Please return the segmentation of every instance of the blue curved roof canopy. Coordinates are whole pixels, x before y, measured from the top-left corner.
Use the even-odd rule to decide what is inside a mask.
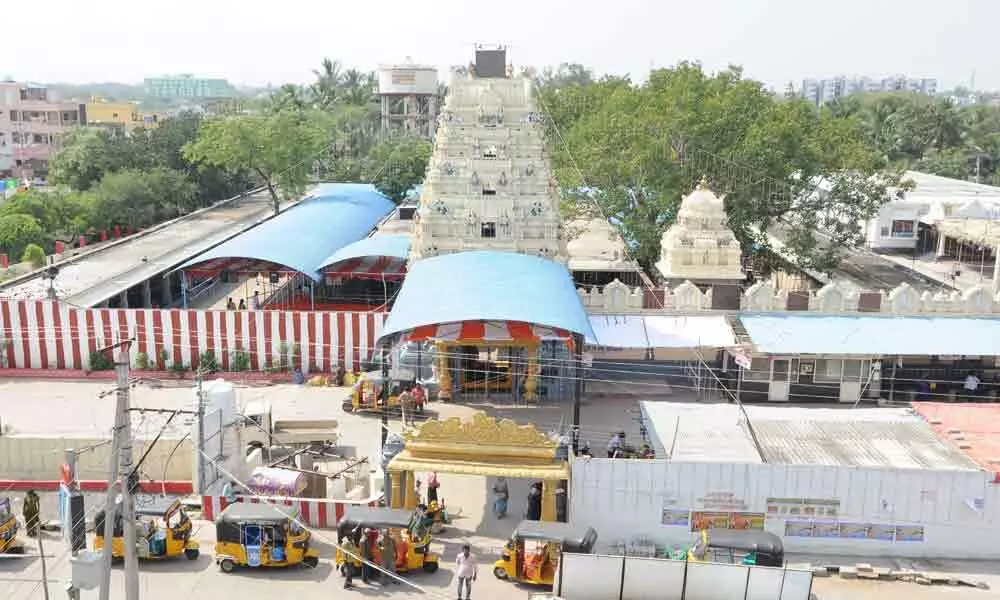
[[[407,260],[411,245],[411,236],[407,234],[386,234],[384,235],[375,235],[359,240],[341,248],[321,262],[318,268],[322,269],[350,259],[369,257],[386,257]]]
[[[324,259],[344,247],[367,236],[383,218],[393,210],[394,203],[369,184],[326,183],[319,186],[304,200],[274,217],[249,230],[190,260],[179,268],[183,270],[208,261],[225,258],[239,258],[274,263],[302,273],[317,281],[321,278],[319,268]]]
[[[498,321],[517,321],[567,330],[582,335],[591,343],[596,342],[588,316],[579,297],[570,273],[563,265],[544,258],[509,252],[473,251],[445,255],[421,260],[412,264],[383,329],[382,338],[424,326],[452,322],[481,320]]]

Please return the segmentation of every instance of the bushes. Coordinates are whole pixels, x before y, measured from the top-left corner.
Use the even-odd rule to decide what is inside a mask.
[[[44,249],[35,244],[28,244],[25,248],[21,260],[21,262],[29,263],[33,268],[38,269],[45,265],[46,255]]]

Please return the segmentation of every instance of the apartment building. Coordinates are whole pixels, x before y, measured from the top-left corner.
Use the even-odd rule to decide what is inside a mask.
[[[909,78],[899,75],[895,75],[877,80],[866,77],[856,77],[850,78],[842,76],[824,79],[804,79],[800,91],[800,96],[820,105],[857,93],[876,92],[906,91],[930,95],[937,95],[937,80],[928,78]]]
[[[63,135],[71,128],[85,124],[87,120],[85,105],[72,102],[60,102],[46,87],[7,81],[0,83],[0,177],[7,176],[22,178],[46,177],[49,159],[59,147]]]
[[[85,106],[88,127],[101,127],[106,128],[117,134],[127,135],[137,128],[152,129],[158,125],[161,117],[157,114],[141,112],[137,103],[121,102],[109,102],[96,99]]]

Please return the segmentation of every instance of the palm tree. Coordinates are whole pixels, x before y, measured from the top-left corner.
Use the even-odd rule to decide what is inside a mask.
[[[317,105],[321,107],[330,107],[338,100],[345,75],[342,70],[342,64],[338,61],[324,58],[322,62],[321,69],[313,71],[317,80],[311,87],[312,96]]]
[[[375,76],[371,73],[366,73],[353,68],[344,72],[340,85],[341,92],[340,97],[345,103],[359,106],[369,104],[373,99],[375,92]]]

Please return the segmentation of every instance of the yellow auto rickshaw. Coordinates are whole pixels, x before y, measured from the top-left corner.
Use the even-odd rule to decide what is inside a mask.
[[[137,554],[140,560],[158,560],[178,557],[183,555],[189,560],[196,560],[201,552],[199,543],[191,539],[193,524],[179,500],[162,498],[147,505],[135,507],[136,522],[130,525],[136,528]],[[114,559],[121,559],[125,557],[124,526],[119,498],[116,504],[113,526],[112,555]],[[104,532],[106,513],[103,509],[95,515],[95,535],[94,548],[96,552],[102,552],[105,543]]]
[[[369,412],[380,413],[383,409],[383,388],[386,384],[387,379],[377,372],[369,372],[361,374],[352,387],[351,395],[342,405],[345,412]],[[388,379],[389,391],[388,405],[390,412],[397,413],[401,412],[400,398],[404,390],[410,386],[412,382],[392,379]],[[413,411],[416,407],[414,402],[404,408],[408,411]]]
[[[597,533],[593,528],[576,526],[565,523],[540,521],[522,521],[517,527],[502,551],[502,558],[494,563],[494,575],[499,579],[538,585],[552,586],[556,575],[562,552],[588,554],[592,552],[597,539]]]
[[[288,507],[262,503],[237,502],[228,506],[216,519],[216,531],[215,560],[223,572],[230,573],[237,567],[285,567],[297,565],[315,568],[318,564],[319,553],[310,547],[311,533],[299,524],[297,513]]]
[[[25,547],[18,538],[17,534],[19,530],[16,516],[12,509],[12,504],[9,497],[0,499],[0,554],[23,554],[25,551]]]
[[[396,549],[396,570],[400,573],[410,572],[420,570],[430,573],[436,572],[439,567],[440,557],[428,549],[431,538],[429,528],[420,515],[406,510],[377,507],[357,506],[348,506],[338,525],[338,540],[349,537],[360,539],[366,529],[377,530],[381,535],[387,529],[395,541]],[[336,558],[337,569],[345,562],[345,554],[338,548]],[[381,551],[376,547],[372,563],[382,566]]]

